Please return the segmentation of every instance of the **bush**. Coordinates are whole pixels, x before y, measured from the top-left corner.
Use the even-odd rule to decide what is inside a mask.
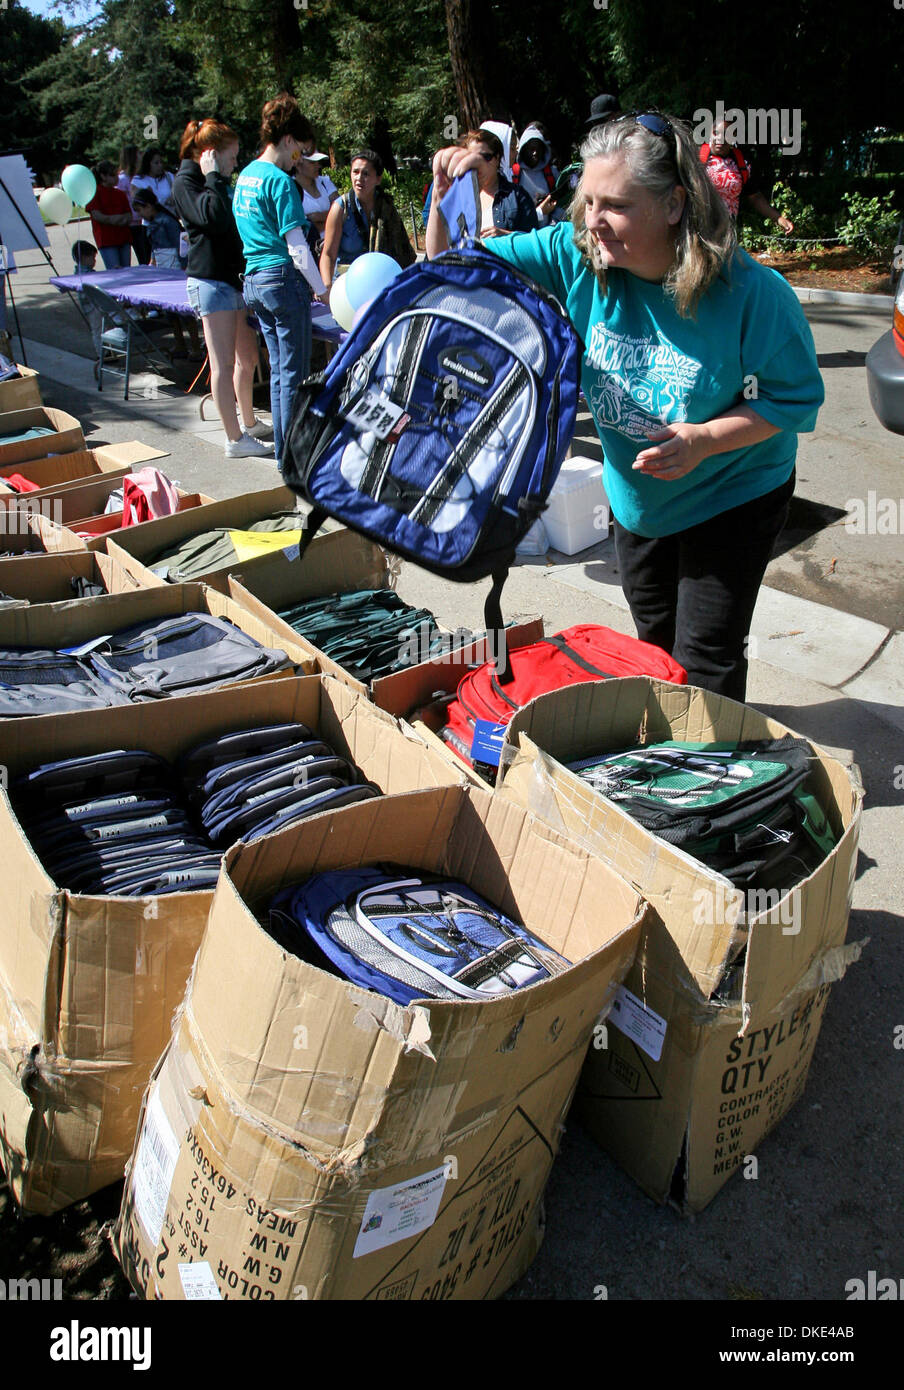
[[[769,202],[782,214],[790,218],[794,225],[794,237],[813,239],[818,246],[822,238],[830,239],[834,236],[831,220],[824,214],[818,214],[812,204],[806,202],[796,190],[781,182],[775,182]],[[794,245],[772,222],[754,217],[752,221],[744,225],[740,233],[740,244],[750,252],[766,250],[773,252],[780,249],[791,249]]]
[[[869,197],[857,192],[844,194],[841,201],[845,204],[847,216],[838,228],[838,234],[845,243],[865,248],[878,255],[887,255],[894,247],[900,214],[894,208],[895,191],[893,189],[882,196]]]

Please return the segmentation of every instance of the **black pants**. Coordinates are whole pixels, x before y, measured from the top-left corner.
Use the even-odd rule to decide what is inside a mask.
[[[795,483],[794,472],[786,483],[771,492],[718,515],[704,523],[664,538],[645,538],[629,532],[614,520],[615,547],[621,582],[640,638],[663,648],[687,669],[689,683],[742,702],[746,693],[748,635],[756,599],[774,544],[784,525]]]
[[[131,228],[132,245],[140,265],[145,265],[149,264],[152,252],[150,240],[146,228],[140,224]]]

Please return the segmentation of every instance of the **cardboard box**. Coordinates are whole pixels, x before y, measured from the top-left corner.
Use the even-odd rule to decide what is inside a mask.
[[[385,677],[373,683],[372,697],[376,705],[399,718],[410,722],[412,729],[426,744],[442,754],[475,785],[487,789],[489,784],[480,774],[457,757],[439,735],[440,723],[432,713],[423,710],[435,697],[453,693],[469,669],[494,656],[487,638],[468,643],[466,632],[449,634],[453,640],[448,656],[442,656]],[[504,630],[509,651],[542,640],[544,634],[542,617],[527,617]]]
[[[83,550],[56,554],[32,555],[0,561],[0,589],[11,598],[23,600],[35,605],[66,602],[75,598],[72,586],[73,579],[83,579],[106,587],[110,566],[109,558],[102,554],[91,554]]]
[[[7,881],[0,907],[0,1160],[17,1201],[26,1209],[48,1214],[120,1178],[134,1141],[141,1097],[166,1042],[204,929],[212,894],[204,892],[135,899],[71,894],[57,886],[39,863],[12,811],[5,789],[0,792],[0,838]],[[45,761],[119,748],[149,748],[172,760],[197,743],[234,729],[284,721],[301,721],[317,731],[341,754],[350,758],[387,794],[448,783],[448,767],[402,734],[395,723],[355,693],[329,678],[305,677],[253,683],[180,699],[176,719],[172,701],[0,723],[0,761],[6,781]]]
[[[104,595],[86,599],[71,598],[62,602],[47,602],[34,607],[0,610],[0,647],[38,647],[52,650],[71,647],[143,622],[159,620],[189,612],[204,612],[228,620],[266,647],[284,651],[302,674],[315,674],[318,668],[315,661],[298,645],[279,638],[268,627],[239,605],[203,585],[167,585],[164,590],[146,590],[130,594]],[[285,678],[286,672],[276,672],[253,680],[273,681]],[[107,558],[106,574],[108,581],[112,573],[112,565]],[[21,561],[23,565],[40,563],[37,559]]]
[[[83,448],[63,454],[40,457],[0,467],[0,485],[3,497],[34,502],[84,484],[94,477],[111,483],[111,489],[121,484],[121,478],[137,464],[169,456],[162,451],[134,440],[122,444],[103,446],[88,450]],[[37,490],[25,494],[17,493],[5,486],[3,479],[16,472],[36,485]]]
[[[6,413],[36,407],[40,407],[42,403],[37,371],[16,363],[19,377],[0,382],[0,417]],[[2,418],[0,418],[0,429],[2,429]]]
[[[91,553],[106,552],[107,538],[119,536],[122,530],[122,511],[109,516],[101,512],[82,512],[74,516],[65,525],[61,520],[67,511],[72,512],[85,505],[96,505],[90,497],[80,495],[83,489],[73,489],[71,493],[58,494],[53,500],[53,515],[48,515],[48,508],[42,503],[38,503],[31,524],[48,552],[66,552],[83,548]],[[176,488],[178,496],[177,514],[211,503],[213,499],[204,494],[188,493]],[[97,532],[93,535],[79,534],[90,528]],[[137,526],[151,525],[154,521],[145,521]],[[93,484],[86,491],[103,485]],[[109,491],[117,491],[114,485]]]
[[[647,909],[637,894],[593,856],[493,794],[457,787],[353,806],[227,854],[181,1017],[145,1099],[143,1122],[129,1171],[118,1233],[118,1252],[131,1282],[148,1298],[185,1299],[193,1286],[201,1297],[251,1299],[474,1299],[499,1296],[526,1269],[540,1245],[542,1197],[588,1040],[631,961]],[[564,973],[539,985],[487,1002],[426,1001],[405,1007],[286,954],[257,923],[273,892],[315,872],[371,862],[391,862],[459,876],[574,962]]]
[[[839,843],[817,870],[781,900],[775,892],[745,895],[693,858],[657,839],[561,764],[571,758],[669,739],[703,741],[782,737],[788,729],[748,707],[694,688],[637,678],[584,684],[536,699],[512,719],[503,753],[504,779],[499,793],[589,846],[639,889],[654,909],[623,992],[610,1017],[607,1048],[589,1052],[575,1108],[588,1129],[652,1197],[700,1211],[804,1090],[829,988],[859,956],[862,943],[844,945],[853,887],[862,798],[858,774],[817,748],[809,784],[828,814]]]
[[[377,544],[344,527],[317,537],[313,554],[309,549],[301,563],[293,550],[277,552],[264,558],[246,573],[242,565],[226,575],[229,595],[269,625],[272,630],[301,645],[316,659],[320,670],[343,681],[365,695],[368,687],[332,660],[278,616],[278,611],[313,597],[358,590],[393,587],[390,559]]]
[[[85,449],[85,439],[80,425],[74,417],[58,409],[41,406],[32,407],[8,412],[0,420],[0,469],[50,455]],[[33,438],[6,443],[1,442],[3,436],[29,430],[36,427],[49,428],[51,433]]]
[[[159,553],[205,531],[225,527],[238,530],[246,529],[250,523],[261,520],[278,512],[295,508],[299,503],[298,495],[282,485],[209,504],[188,514],[171,516],[143,526],[140,535],[124,533],[115,539],[108,538],[107,551],[114,561],[115,571],[112,582],[117,592],[125,592],[136,588],[165,586],[167,582],[153,573],[150,566],[156,563]],[[240,570],[247,575],[272,557],[265,555],[258,559],[242,562],[234,561],[221,569],[199,577],[199,581],[210,585],[226,595],[229,591],[228,572]],[[304,513],[300,512],[298,521],[301,526]],[[322,535],[311,544],[319,545]],[[310,551],[305,561],[312,562]],[[337,525],[331,522],[330,529],[335,530]]]

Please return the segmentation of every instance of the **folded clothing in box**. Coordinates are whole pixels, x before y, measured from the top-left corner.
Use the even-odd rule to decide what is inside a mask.
[[[440,650],[441,636],[433,614],[429,610],[408,605],[391,589],[376,589],[329,595],[301,602],[280,611],[278,615],[297,632],[355,677],[363,681],[371,681],[407,666],[406,637],[425,638],[428,649],[421,658],[426,660],[429,650]]]
[[[227,620],[203,613],[191,612],[172,618],[148,621],[110,635],[101,636],[70,649],[58,651],[28,648],[0,648],[0,719],[127,704],[155,698],[200,692],[233,682],[248,680],[291,667],[291,662],[284,652],[267,648]]]
[[[364,866],[354,870],[315,875],[302,884],[282,889],[269,906],[269,932],[281,946],[306,960],[405,1005],[416,999],[486,1000],[543,981],[563,972],[571,964],[522,926],[504,915],[465,883],[394,866]]]
[[[302,517],[296,510],[281,512],[250,524],[242,529],[217,528],[193,536],[176,545],[165,548],[147,563],[156,576],[168,582],[181,583],[199,579],[217,570],[296,544],[300,541]]]
[[[72,891],[133,896],[213,889],[217,878],[222,849],[239,838],[250,841],[323,810],[380,794],[348,759],[340,758],[301,723],[234,731],[186,752],[175,767],[146,750],[116,750],[45,764],[16,779],[10,791],[12,805],[37,855],[56,882]]]

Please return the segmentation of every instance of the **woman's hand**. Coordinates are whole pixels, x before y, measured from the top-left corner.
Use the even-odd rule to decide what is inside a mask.
[[[218,163],[216,151],[213,149],[206,149],[201,152],[199,160],[200,167],[202,172],[205,176],[212,172],[218,172]]]
[[[683,422],[654,431],[648,431],[648,438],[654,442],[653,447],[643,449],[637,455],[632,466],[636,470],[667,481],[672,481],[687,475],[712,452],[709,434],[706,425],[696,425]]]
[[[786,235],[794,231],[794,224],[791,219],[784,215],[782,215],[777,218],[777,224]]]
[[[481,155],[473,149],[464,149],[458,146],[450,146],[440,150],[434,155],[433,166],[434,189],[432,204],[445,195],[454,179],[461,174],[473,169],[479,169],[482,161]]]
[[[556,204],[551,193],[550,193],[537,204],[537,212],[545,217],[550,217],[555,210]]]

